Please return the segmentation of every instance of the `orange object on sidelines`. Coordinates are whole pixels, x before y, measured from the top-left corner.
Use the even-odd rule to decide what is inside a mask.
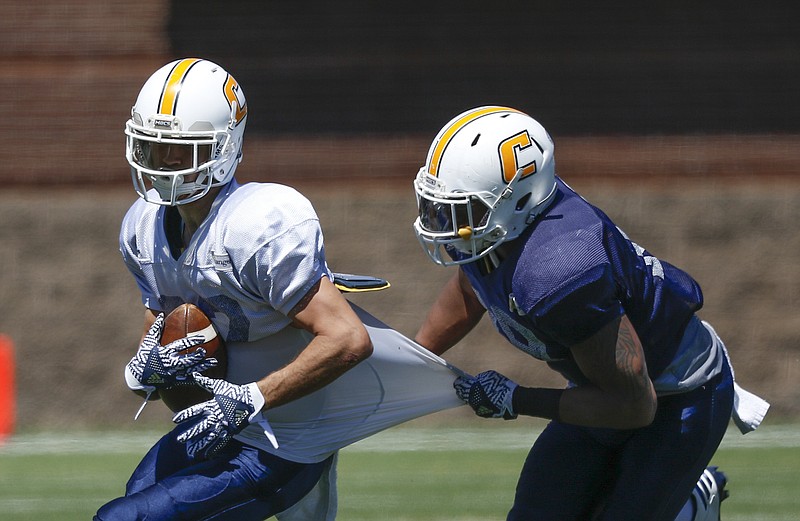
[[[0,335],[0,444],[13,433],[15,416],[15,403],[14,384],[15,368],[14,361],[13,344],[10,338],[5,335]]]

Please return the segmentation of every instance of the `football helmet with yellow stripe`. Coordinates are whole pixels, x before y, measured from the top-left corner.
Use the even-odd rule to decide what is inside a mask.
[[[463,264],[485,257],[504,242],[515,239],[551,201],[555,192],[554,144],[544,127],[531,117],[515,109],[498,106],[485,106],[469,110],[455,117],[442,128],[430,146],[426,163],[419,171],[414,182],[419,214],[414,223],[414,230],[425,251],[435,263],[443,265]]]
[[[125,128],[126,140],[126,157],[130,165],[133,184],[139,196],[150,202],[165,205],[177,205],[190,203],[204,196],[212,187],[225,185],[231,180],[242,155],[242,144],[247,115],[247,106],[243,91],[233,77],[217,64],[198,58],[185,58],[168,63],[156,71],[142,87]],[[156,190],[148,194],[148,184]]]

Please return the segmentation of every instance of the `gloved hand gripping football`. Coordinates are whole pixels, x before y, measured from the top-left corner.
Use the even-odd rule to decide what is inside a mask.
[[[165,346],[160,345],[166,315],[160,313],[145,336],[135,355],[126,366],[125,377],[129,388],[136,391],[144,391],[150,393],[157,389],[165,389],[180,385],[192,385],[191,373],[204,371],[217,365],[217,360],[213,358],[205,359],[206,351],[201,347],[191,353],[181,355],[180,351],[205,343],[203,335],[194,335],[176,340]]]
[[[205,377],[195,372],[193,378],[196,383],[214,394],[212,399],[190,407],[176,414],[173,419],[174,423],[193,422],[191,426],[177,437],[178,441],[186,444],[187,455],[192,458],[206,459],[211,457],[224,447],[233,437],[258,417],[266,402],[255,382],[244,385],[236,385],[224,380]]]
[[[476,377],[460,376],[455,380],[453,385],[459,398],[468,404],[475,412],[479,416],[487,418],[496,418],[513,419],[518,416],[513,410],[512,397],[517,384],[501,374],[494,371],[487,371],[477,375]]]

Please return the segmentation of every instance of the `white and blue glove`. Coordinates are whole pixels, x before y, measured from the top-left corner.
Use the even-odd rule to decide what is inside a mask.
[[[182,354],[178,352],[205,342],[203,335],[194,335],[176,340],[163,347],[160,343],[164,327],[165,316],[162,312],[157,317],[145,336],[135,355],[126,366],[125,373],[126,383],[131,390],[138,391],[143,391],[149,394],[158,389],[166,389],[181,385],[193,385],[191,374],[195,372],[201,372],[217,365],[217,360],[213,358],[205,358],[206,353],[205,349],[199,348],[191,354]]]
[[[261,410],[265,404],[265,400],[255,382],[244,385],[238,385],[219,379],[208,378],[196,373],[192,375],[197,384],[215,395],[212,399],[195,405],[181,411],[173,417],[173,422],[192,424],[178,436],[177,440],[185,444],[189,458],[208,459],[219,451],[238,433],[248,425],[261,417]]]
[[[514,391],[519,385],[496,371],[486,371],[474,377],[468,376],[460,376],[455,380],[453,385],[459,398],[468,404],[475,412],[479,416],[486,418],[495,418],[514,419],[518,415],[514,412],[512,401]]]

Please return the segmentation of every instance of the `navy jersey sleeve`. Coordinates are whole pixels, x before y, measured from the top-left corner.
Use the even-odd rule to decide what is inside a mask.
[[[513,293],[521,308],[532,322],[537,335],[547,344],[556,344],[567,348],[588,338],[624,312],[620,297],[621,290],[606,242],[609,228],[614,225],[599,217],[592,207],[579,197],[566,193],[548,215],[539,222],[528,238],[516,264],[513,285]]]
[[[617,294],[617,286],[614,281],[613,274],[609,264],[603,263],[592,267],[578,276],[568,281],[546,298],[540,301],[529,313],[529,317],[533,320],[541,334],[547,336],[549,341],[558,343],[566,348],[586,340],[610,322],[623,314],[624,310]]]

